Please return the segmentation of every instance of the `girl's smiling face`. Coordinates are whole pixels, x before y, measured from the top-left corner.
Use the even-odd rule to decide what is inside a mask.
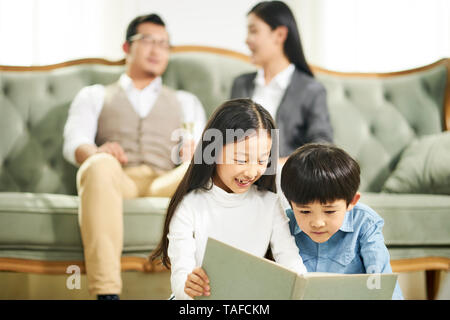
[[[224,145],[222,149],[222,154],[217,157],[221,162],[217,164],[213,179],[214,184],[226,191],[230,193],[243,193],[247,191],[253,183],[257,181],[263,174],[266,170],[269,160],[272,143],[270,136],[266,130],[257,130],[255,134],[251,135],[240,141]]]

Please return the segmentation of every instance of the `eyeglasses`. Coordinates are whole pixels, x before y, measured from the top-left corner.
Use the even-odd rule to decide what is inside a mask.
[[[166,40],[160,40],[154,39],[151,35],[145,34],[136,34],[129,38],[129,42],[137,41],[141,41],[143,44],[151,46],[155,46],[161,49],[168,50],[170,49],[170,43]]]

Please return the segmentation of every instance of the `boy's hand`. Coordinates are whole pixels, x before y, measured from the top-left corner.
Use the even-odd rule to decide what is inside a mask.
[[[204,270],[200,267],[193,269],[192,274],[189,274],[186,281],[184,290],[186,294],[193,298],[197,296],[203,296],[201,295],[209,296],[210,292],[209,279]]]

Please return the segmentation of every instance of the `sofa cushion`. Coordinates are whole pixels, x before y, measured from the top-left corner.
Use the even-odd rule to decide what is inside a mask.
[[[83,260],[83,254],[77,214],[78,198],[74,196],[50,194],[12,193],[0,193],[0,257],[61,261],[68,260]],[[450,196],[370,193],[363,193],[361,201],[371,207],[385,219],[383,232],[387,246],[395,254],[394,258],[428,256],[431,249],[438,256],[450,256],[450,239],[447,234],[450,229]],[[146,256],[156,247],[161,237],[165,214],[169,198],[139,198],[124,201],[124,244],[123,255]]]
[[[443,133],[427,136],[414,140],[405,150],[402,154],[401,158],[394,171],[383,186],[383,191],[397,193],[445,194],[450,195],[450,132],[443,132]]]
[[[375,210],[384,220],[383,234],[385,239],[385,242],[390,252],[396,254],[391,258],[400,259],[414,257],[437,256],[450,257],[450,238],[447,231],[450,230],[450,196],[438,195],[400,194],[376,193],[362,193],[361,201]]]
[[[83,260],[82,244],[78,220],[78,197],[66,195],[21,193],[0,193],[0,257],[53,260]],[[123,255],[146,256],[157,246],[161,237],[165,214],[169,199],[152,197],[124,200],[124,240]]]

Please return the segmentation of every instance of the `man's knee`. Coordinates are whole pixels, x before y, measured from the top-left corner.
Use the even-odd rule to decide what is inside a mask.
[[[87,177],[97,180],[97,179],[101,179],[101,180],[110,178],[117,174],[121,173],[122,169],[121,165],[117,159],[111,155],[106,153],[99,153],[91,156],[87,159],[84,162],[80,167],[77,173],[77,185],[78,189]]]

